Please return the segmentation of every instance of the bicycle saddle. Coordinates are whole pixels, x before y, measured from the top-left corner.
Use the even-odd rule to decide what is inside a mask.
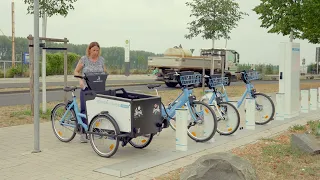
[[[160,87],[162,85],[160,84],[150,84],[146,86],[150,89],[153,89],[157,87]]]
[[[67,87],[69,86],[63,88],[63,90],[67,92],[73,91],[77,89],[77,87],[75,86]]]

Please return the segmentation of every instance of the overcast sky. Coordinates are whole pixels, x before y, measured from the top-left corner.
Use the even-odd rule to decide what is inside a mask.
[[[187,49],[195,49],[194,54],[199,54],[200,48],[211,48],[212,43],[211,40],[203,40],[200,36],[190,40],[184,38],[184,35],[188,32],[186,28],[191,19],[189,16],[190,10],[185,4],[186,0],[79,0],[74,4],[75,10],[70,12],[66,18],[59,16],[55,16],[48,19],[47,37],[60,38],[67,37],[71,43],[78,44],[87,44],[93,41],[98,41],[103,47],[114,46],[124,46],[124,43],[127,38],[131,40],[131,50],[144,50],[162,54],[168,48],[180,44]],[[278,64],[279,49],[278,47],[280,42],[289,41],[289,37],[285,37],[275,34],[268,34],[266,29],[261,28],[259,18],[252,10],[255,6],[259,4],[260,0],[238,0],[241,10],[250,14],[239,22],[239,26],[230,33],[231,39],[227,44],[227,48],[237,50],[240,54],[240,59],[241,63],[267,63]],[[27,15],[27,7],[22,0],[16,0],[15,6],[16,14],[16,36],[25,37],[33,33],[33,15]],[[0,28],[6,35],[11,36],[11,0],[0,0]],[[315,53],[317,45],[310,44],[306,41],[296,40],[294,41],[301,43],[301,59],[306,57],[306,63],[314,62],[315,58]],[[215,47],[225,47],[225,39],[215,42]],[[41,34],[41,19],[40,21],[40,36]]]

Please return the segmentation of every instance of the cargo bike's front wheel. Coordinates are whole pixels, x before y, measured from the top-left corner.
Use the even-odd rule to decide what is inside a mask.
[[[96,116],[95,116],[90,123],[89,129],[88,131],[90,142],[91,145],[93,149],[99,156],[108,158],[114,155],[118,149],[119,145],[119,138],[120,131],[119,127],[117,123],[110,115],[106,114],[100,114]],[[107,143],[103,142],[107,140]]]

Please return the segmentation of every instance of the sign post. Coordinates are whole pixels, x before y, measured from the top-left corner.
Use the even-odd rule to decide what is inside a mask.
[[[125,76],[129,76],[130,74],[130,40],[126,40],[125,43]]]

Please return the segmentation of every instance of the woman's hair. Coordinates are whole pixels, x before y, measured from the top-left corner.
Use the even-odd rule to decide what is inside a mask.
[[[89,56],[90,54],[90,49],[94,47],[95,46],[97,46],[100,50],[100,46],[98,42],[91,42],[88,46],[86,50],[86,56]],[[99,52],[99,55],[101,55],[101,49]]]

